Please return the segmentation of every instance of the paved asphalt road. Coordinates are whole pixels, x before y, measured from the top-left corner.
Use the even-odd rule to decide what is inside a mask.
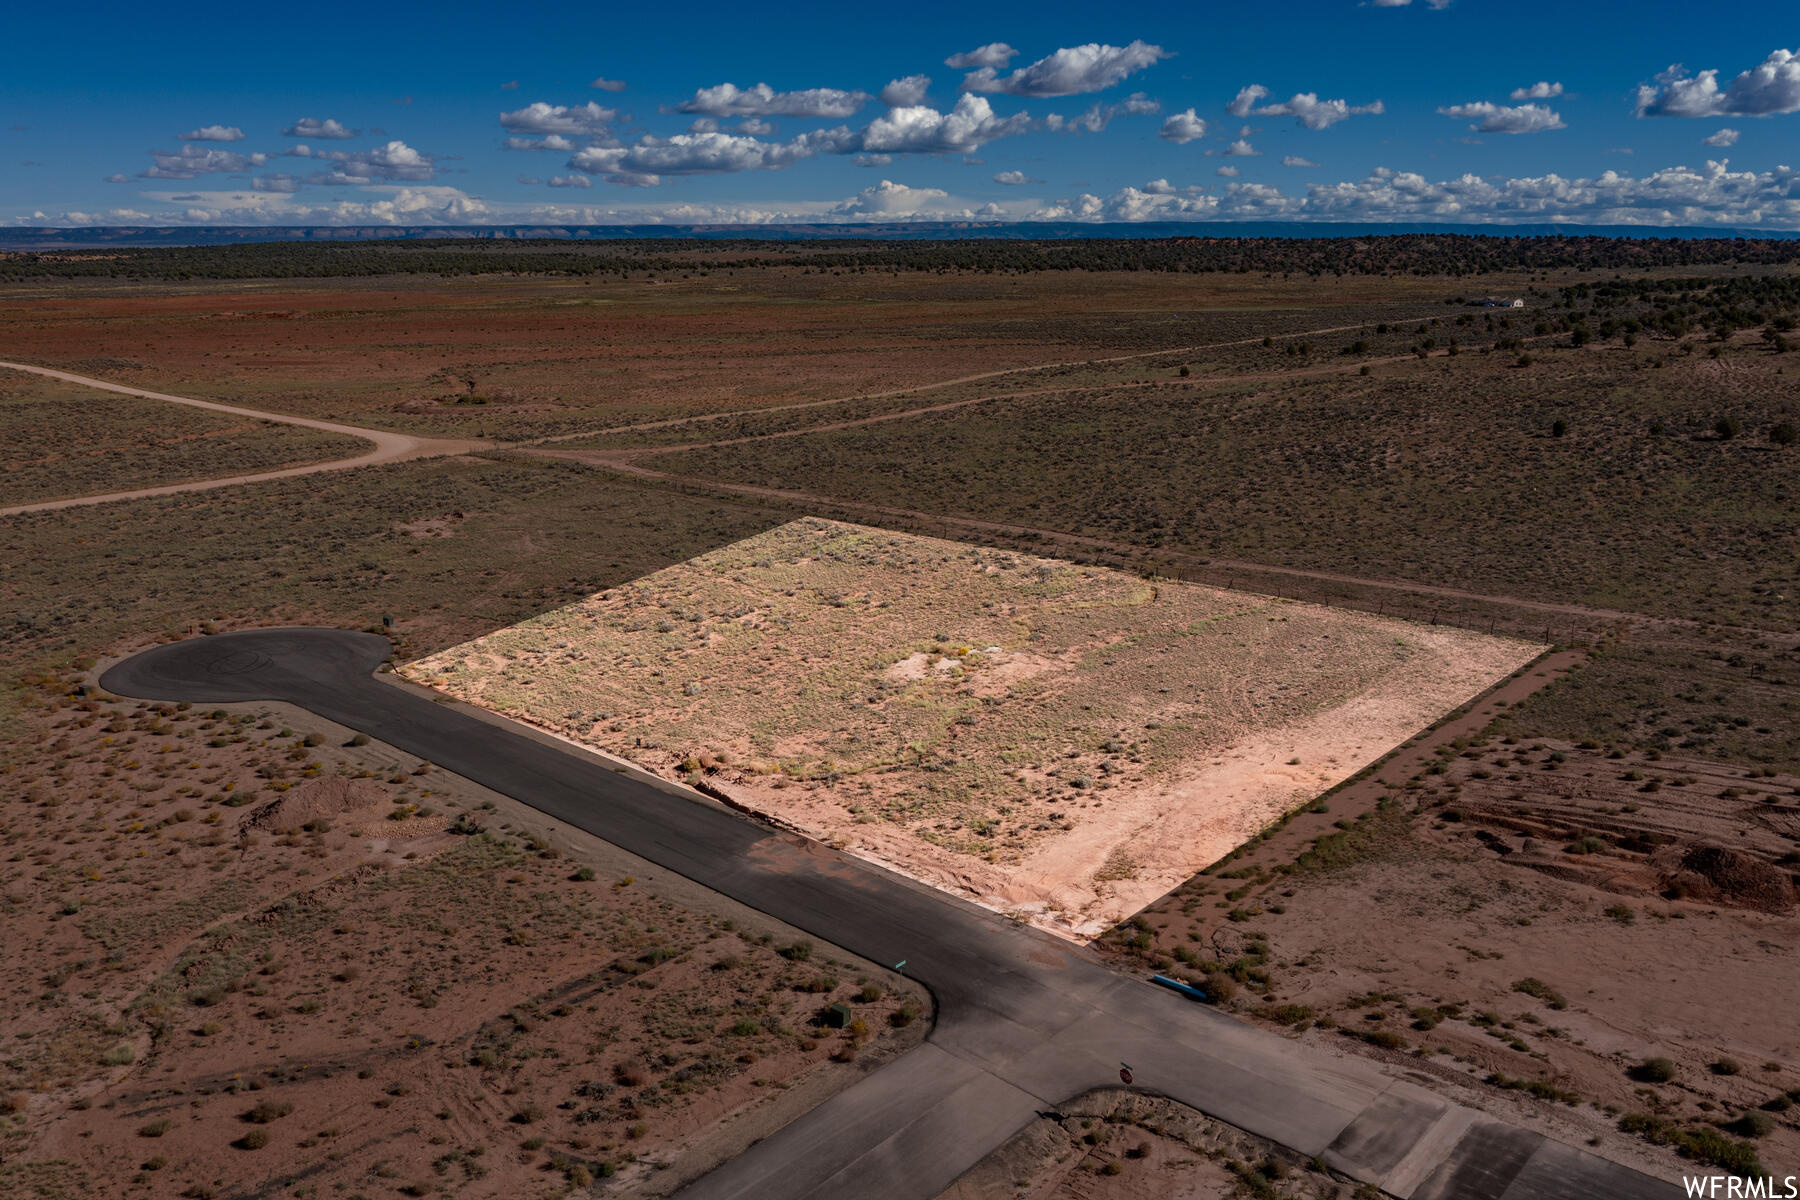
[[[683,1195],[712,1198],[931,1198],[1044,1110],[1092,1089],[1117,1085],[1120,1062],[1133,1064],[1138,1089],[1167,1096],[1410,1200],[1657,1200],[1682,1194],[1670,1184],[1441,1099],[1396,1068],[1303,1046],[1109,969],[1076,947],[802,838],[779,834],[737,814],[387,683],[371,674],[390,651],[385,638],[328,629],[273,629],[168,643],[116,664],[100,680],[110,692],[132,697],[212,703],[264,700],[288,701],[480,783],[870,960],[897,964],[931,990],[939,1007],[935,1027],[923,1045],[863,1079],[693,1184]]]

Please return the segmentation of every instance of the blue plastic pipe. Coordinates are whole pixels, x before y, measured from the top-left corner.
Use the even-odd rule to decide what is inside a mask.
[[[1203,1001],[1207,1000],[1206,993],[1182,981],[1159,974],[1153,974],[1152,983],[1168,988],[1192,999]]]

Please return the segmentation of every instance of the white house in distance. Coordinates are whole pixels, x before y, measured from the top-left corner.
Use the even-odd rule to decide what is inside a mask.
[[[1523,298],[1516,298],[1509,300],[1489,296],[1469,302],[1471,307],[1492,308],[1501,308],[1524,309],[1526,305]]]

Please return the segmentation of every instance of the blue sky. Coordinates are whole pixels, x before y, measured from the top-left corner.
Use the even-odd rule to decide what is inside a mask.
[[[9,20],[11,61],[0,88],[0,222],[12,224],[433,224],[935,220],[1292,220],[1631,223],[1800,229],[1800,33],[1788,4],[1495,0],[1291,0],[1280,4],[984,5],[972,10],[859,12],[839,6],[384,5],[331,11],[191,3],[164,17],[140,5],[26,9]]]

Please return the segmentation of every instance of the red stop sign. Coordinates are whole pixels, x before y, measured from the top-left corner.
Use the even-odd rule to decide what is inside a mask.
[[[1131,1069],[1122,1067],[1119,1072],[1119,1076],[1123,1084],[1130,1085],[1133,1081],[1133,1075]]]

